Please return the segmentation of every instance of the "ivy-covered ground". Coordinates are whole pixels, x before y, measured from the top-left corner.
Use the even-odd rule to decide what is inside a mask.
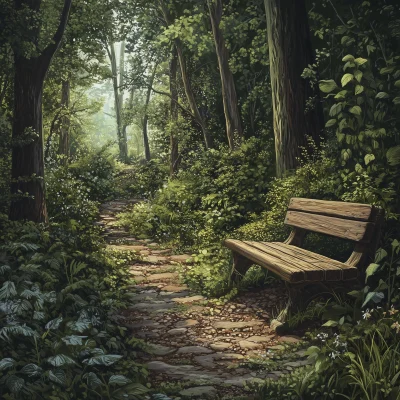
[[[172,399],[215,399],[248,398],[257,383],[264,383],[265,378],[276,379],[296,368],[309,364],[303,348],[302,338],[294,335],[280,336],[271,331],[270,322],[277,311],[286,300],[284,286],[278,282],[263,289],[246,290],[233,300],[212,300],[191,291],[179,278],[191,267],[191,256],[187,254],[175,254],[174,249],[162,247],[151,239],[137,239],[115,225],[118,213],[133,203],[119,200],[103,204],[99,225],[103,226],[108,243],[113,250],[139,253],[142,259],[128,267],[133,280],[130,295],[134,304],[120,314],[120,323],[128,328],[134,336],[147,342],[147,349],[139,353],[139,359],[149,368],[152,391],[168,394]]]

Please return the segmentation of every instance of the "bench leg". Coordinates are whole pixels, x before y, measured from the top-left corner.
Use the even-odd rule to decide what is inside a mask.
[[[233,264],[230,277],[230,287],[234,284],[238,284],[243,278],[246,273],[249,269],[254,263],[243,256],[237,253],[233,252]]]

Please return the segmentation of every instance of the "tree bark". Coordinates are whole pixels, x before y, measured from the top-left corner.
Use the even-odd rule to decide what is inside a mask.
[[[239,140],[243,137],[243,132],[237,96],[233,75],[229,66],[229,53],[225,43],[224,37],[220,27],[223,9],[222,4],[222,0],[208,0],[208,4],[212,28],[214,40],[219,67],[221,80],[224,111],[226,123],[226,129],[228,141],[230,149],[234,149],[235,145],[235,133]]]
[[[154,68],[153,72],[151,76],[149,86],[147,92],[145,103],[145,110],[143,118],[143,140],[145,153],[145,157],[146,161],[150,161],[151,160],[151,156],[149,143],[148,132],[148,108],[150,101],[151,96],[152,88],[154,81],[157,67],[157,63]]]
[[[10,220],[28,220],[36,222],[44,222],[48,220],[45,195],[43,144],[42,121],[42,101],[43,83],[52,59],[60,44],[67,23],[72,0],[65,0],[59,24],[51,42],[38,57],[25,58],[18,47],[14,48],[14,102],[12,136],[13,142],[11,180],[11,191],[12,199],[9,214]],[[27,0],[16,0],[15,5],[17,10],[27,7],[37,11],[40,7],[41,1],[32,2]],[[38,38],[39,30],[35,28],[31,31],[36,36],[31,38],[33,42]]]
[[[307,148],[307,136],[311,137],[318,146],[320,140],[320,136],[323,126],[322,114],[319,107],[306,111],[306,101],[315,95],[308,82],[300,76],[306,67],[314,62],[314,57],[312,49],[305,0],[264,0],[266,12],[269,50],[271,83],[273,107],[273,120],[275,139],[276,165],[277,177],[282,177],[287,172],[296,168],[302,151],[301,147]]]
[[[202,117],[198,108],[196,100],[191,85],[189,76],[186,65],[186,61],[183,52],[183,48],[182,43],[179,39],[175,39],[174,43],[176,48],[179,62],[182,79],[185,93],[188,102],[192,113],[196,121],[201,128],[203,133],[204,141],[206,149],[212,148],[212,139],[209,134],[205,120]],[[172,24],[171,18],[168,9],[163,0],[159,0],[163,17],[167,25],[168,26]]]
[[[177,124],[178,120],[178,104],[179,100],[177,82],[177,71],[178,65],[177,52],[175,46],[174,47],[170,64],[170,69],[169,73],[170,77],[170,92],[171,96],[170,109],[170,117],[171,121],[170,134],[170,177],[174,176],[177,171],[179,164],[179,156],[178,139],[175,135],[175,128]]]
[[[114,42],[110,42],[110,48],[107,47],[108,53],[110,59],[114,97],[115,110],[117,127],[117,135],[119,150],[119,156],[122,162],[126,162],[128,157],[127,140],[125,130],[125,135],[123,134],[122,119],[122,97],[120,93],[118,82],[118,76],[117,63],[115,51],[115,46]]]
[[[69,152],[69,141],[70,119],[69,111],[70,95],[70,80],[62,80],[62,88],[61,103],[60,105],[63,110],[64,114],[61,119],[60,129],[59,144],[59,154],[61,157],[61,164],[66,166],[68,162]]]

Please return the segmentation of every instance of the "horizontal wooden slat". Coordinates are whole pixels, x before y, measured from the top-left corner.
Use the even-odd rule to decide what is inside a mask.
[[[358,275],[358,269],[352,266],[329,258],[302,248],[277,242],[266,243],[266,244],[281,251],[304,260],[306,260],[316,266],[325,270],[325,278],[327,281],[348,280],[355,279]]]
[[[367,204],[343,202],[339,201],[330,201],[301,198],[291,198],[288,209],[290,211],[295,211],[306,212],[341,218],[356,220],[365,222],[370,221],[373,216],[373,206]]]
[[[333,236],[358,242],[368,243],[371,241],[374,230],[374,224],[370,222],[366,222],[342,219],[323,215],[292,211],[288,211],[285,220],[285,224],[295,227],[306,229],[306,230],[316,232]]]
[[[272,247],[268,246],[268,243],[264,243],[251,241],[245,241],[244,243],[248,244],[266,253],[266,257],[272,257],[281,261],[282,263],[292,265],[304,271],[304,280],[309,281],[321,281],[325,280],[325,274],[323,268],[315,267],[310,263],[303,260],[284,253]],[[341,270],[338,272],[341,273]]]
[[[266,268],[279,276],[283,279],[289,282],[301,282],[305,280],[304,271],[297,267],[280,261],[280,260],[273,257],[269,257],[266,253],[251,246],[250,245],[238,240],[229,239],[224,242],[225,246],[249,259],[256,264]]]

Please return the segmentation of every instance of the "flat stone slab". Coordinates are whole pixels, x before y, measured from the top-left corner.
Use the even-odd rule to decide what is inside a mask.
[[[196,295],[196,296],[187,297],[177,298],[173,298],[172,301],[182,304],[191,303],[196,301],[200,301],[205,300],[205,297],[204,297],[200,295]]]
[[[297,343],[301,341],[302,339],[300,337],[288,335],[286,336],[282,336],[277,338],[277,339],[279,342],[288,343]]]
[[[188,289],[188,286],[184,285],[168,285],[164,287],[160,290],[163,291],[172,292],[176,293],[189,290]]]
[[[232,361],[244,359],[244,356],[240,354],[230,353],[214,353],[212,354],[202,355],[194,357],[194,361],[196,362],[203,367],[212,369],[219,368],[215,361]]]
[[[184,335],[187,331],[187,329],[185,328],[175,328],[170,330],[166,333],[169,335],[175,336],[179,336]]]
[[[179,395],[184,399],[200,398],[201,399],[213,399],[217,396],[218,392],[216,388],[212,386],[201,386],[199,387],[195,387],[186,389],[179,392]]]
[[[160,263],[164,263],[168,261],[169,261],[169,257],[159,256],[150,255],[146,257],[145,256],[144,261],[154,264]]]
[[[162,281],[178,279],[179,278],[179,274],[177,273],[161,273],[159,274],[151,274],[146,277],[146,280],[151,282],[158,281]]]
[[[220,321],[213,323],[213,327],[217,329],[241,329],[262,325],[266,323],[263,321],[241,321],[237,322],[225,321]]]
[[[163,310],[168,310],[176,306],[172,303],[164,302],[154,302],[150,303],[143,302],[145,303],[138,303],[131,307],[129,308],[145,312],[151,312]]]
[[[224,351],[230,348],[231,346],[231,344],[229,343],[219,342],[215,342],[217,343],[210,344],[210,348],[215,351]]]
[[[169,347],[157,344],[151,344],[149,347],[149,353],[153,354],[157,356],[164,356],[172,354],[176,352],[178,350],[175,348]]]
[[[186,320],[179,321],[176,325],[176,328],[186,328],[195,326],[199,324],[200,323],[196,320],[190,319]]]
[[[177,354],[209,354],[213,352],[213,351],[205,347],[201,346],[186,346],[178,349]]]
[[[191,260],[191,256],[186,254],[182,255],[172,255],[169,257],[171,261],[177,262],[179,263],[183,263],[190,262]]]
[[[138,252],[143,250],[147,250],[147,247],[138,245],[109,245],[108,248],[119,251],[131,251]]]
[[[260,343],[255,343],[250,341],[244,340],[243,340],[239,342],[239,345],[242,349],[247,350],[255,350],[260,349],[264,346]]]
[[[246,339],[248,341],[256,343],[263,343],[270,342],[274,337],[273,335],[261,336],[254,335],[256,336],[252,336]]]

